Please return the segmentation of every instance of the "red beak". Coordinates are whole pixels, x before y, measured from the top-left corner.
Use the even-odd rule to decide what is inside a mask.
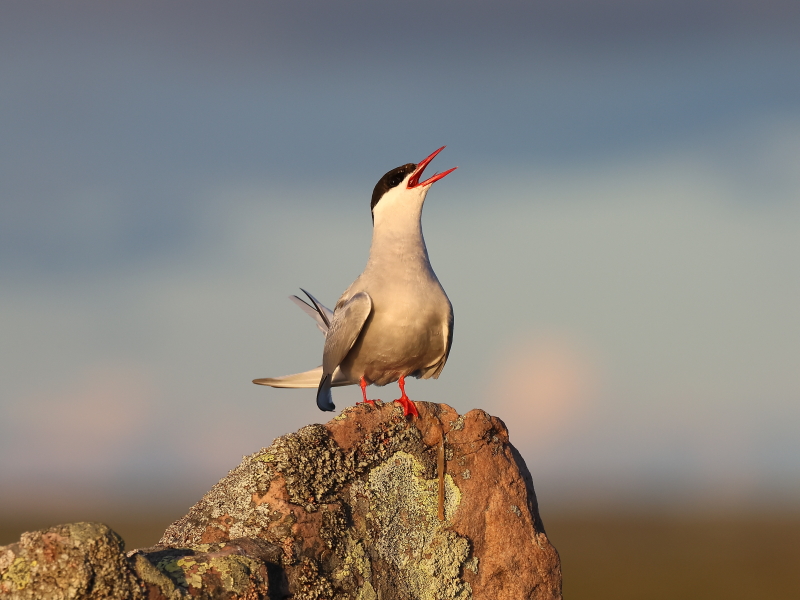
[[[407,188],[410,189],[429,185],[443,178],[453,171],[457,169],[457,167],[452,168],[444,172],[436,174],[421,183],[418,181],[426,167],[445,147],[445,145],[434,152],[418,164],[415,170],[412,174],[408,182]]]

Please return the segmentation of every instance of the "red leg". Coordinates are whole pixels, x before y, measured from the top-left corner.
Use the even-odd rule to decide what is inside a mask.
[[[359,384],[361,388],[363,398],[363,402],[357,402],[356,404],[368,403],[375,406],[375,400],[367,399],[366,390],[367,384],[363,376],[360,379]]]
[[[400,377],[398,384],[400,388],[401,392],[401,398],[394,401],[400,403],[403,408],[404,416],[413,415],[411,416],[418,417],[419,415],[414,402],[410,400],[406,394],[405,390],[405,386],[404,377]]]

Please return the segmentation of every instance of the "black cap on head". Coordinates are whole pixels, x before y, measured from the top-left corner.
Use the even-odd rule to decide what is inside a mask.
[[[413,173],[417,166],[416,164],[408,163],[389,171],[379,180],[374,189],[371,201],[371,210],[373,210],[384,194],[393,188],[398,186],[409,174]]]

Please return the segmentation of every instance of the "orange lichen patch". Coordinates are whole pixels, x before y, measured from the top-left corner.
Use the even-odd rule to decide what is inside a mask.
[[[209,520],[207,525],[200,538],[200,543],[206,544],[222,542],[229,540],[229,530],[236,520],[228,514]]]
[[[436,405],[425,402],[418,402],[417,406],[420,414],[419,418],[415,424],[422,434],[422,440],[425,445],[429,447],[435,447],[439,445],[443,435],[447,435],[452,426],[451,423],[455,422],[459,417],[458,413],[453,409],[446,405]]]
[[[286,537],[283,541],[282,546],[284,556],[284,560],[285,564],[292,564],[295,560],[294,538],[290,537]]]
[[[258,493],[253,493],[251,496],[252,501],[254,506],[257,507],[263,504],[268,503],[268,494],[259,495]]]
[[[52,531],[42,535],[42,555],[46,562],[54,562],[59,554],[60,555],[62,551],[62,546],[68,539],[56,532]]]
[[[383,423],[389,415],[396,411],[393,404],[388,404],[378,401],[375,406],[363,404],[346,409],[342,413],[348,415],[346,419],[339,420],[335,419],[326,424],[326,427],[339,447],[346,452],[352,449],[355,444],[362,440],[366,433],[373,431]],[[402,408],[398,413],[402,414]]]

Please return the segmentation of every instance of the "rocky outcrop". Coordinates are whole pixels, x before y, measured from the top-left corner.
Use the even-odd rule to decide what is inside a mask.
[[[54,531],[25,534],[20,543],[0,549],[0,589],[15,598],[35,598],[31,591],[47,583],[54,590],[70,577],[51,578],[49,568],[65,575],[76,564],[74,592],[47,597],[150,598],[266,598],[379,600],[556,599],[562,595],[559,556],[544,532],[529,471],[509,440],[504,423],[478,409],[461,416],[447,405],[418,403],[419,418],[408,420],[396,404],[350,407],[326,425],[310,425],[274,441],[272,445],[246,458],[165,532],[157,547],[122,554],[120,538],[103,526],[86,524],[63,526],[55,543],[42,541]],[[94,528],[96,542],[74,542],[74,527]],[[50,547],[55,560],[47,563],[44,547]]]

